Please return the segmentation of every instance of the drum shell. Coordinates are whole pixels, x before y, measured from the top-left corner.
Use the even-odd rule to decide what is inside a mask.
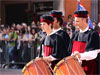
[[[38,59],[32,60],[27,64],[25,66],[22,71],[24,75],[51,75],[52,73],[52,72],[49,67],[48,63],[43,60],[44,59],[39,58]]]
[[[70,56],[68,57],[67,57],[63,59],[59,62],[57,64],[54,68],[54,73],[57,75],[85,75],[85,73],[82,68],[79,62],[78,61],[78,60],[71,56]]]

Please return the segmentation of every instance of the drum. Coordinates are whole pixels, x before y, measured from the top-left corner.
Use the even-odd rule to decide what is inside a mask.
[[[70,57],[67,57],[58,62],[56,66],[54,67],[54,71],[55,75],[85,75],[85,73],[82,68],[80,64],[77,59],[76,59],[72,56],[68,56]]]
[[[26,65],[23,69],[22,71],[24,75],[52,75],[52,71],[47,62],[45,62],[42,58],[38,58],[34,60],[32,60],[27,64]]]

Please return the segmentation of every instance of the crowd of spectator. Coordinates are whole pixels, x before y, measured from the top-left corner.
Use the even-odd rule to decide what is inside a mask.
[[[3,68],[16,68],[16,66],[11,64],[15,64],[17,65],[17,69],[18,68],[22,67],[19,65],[23,65],[24,63],[24,65],[31,60],[36,58],[37,57],[39,52],[39,48],[40,42],[43,36],[43,32],[41,30],[41,25],[37,25],[33,20],[31,24],[32,25],[27,25],[27,23],[15,24],[14,22],[11,26],[7,25],[0,25],[0,66]],[[70,14],[68,17],[68,22],[66,22],[64,21],[62,28],[69,34],[70,38],[72,37],[72,33],[77,30],[79,30],[79,28],[78,27],[74,27],[74,20]],[[97,24],[94,20],[93,24],[93,28],[100,34],[100,22]]]
[[[41,40],[41,31],[40,27],[36,25],[34,21],[33,21],[31,25],[31,26],[26,24],[26,23],[19,24],[15,24],[13,23],[10,28],[10,26],[1,25],[0,28],[0,55],[1,65],[2,63],[4,64],[8,64],[8,62],[10,63],[14,63],[18,61],[19,63],[19,61],[22,62],[26,62],[30,61],[30,60],[35,58],[37,55],[37,54],[36,50],[39,45],[39,41]]]

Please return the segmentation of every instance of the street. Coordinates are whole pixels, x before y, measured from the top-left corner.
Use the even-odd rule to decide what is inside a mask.
[[[22,75],[21,69],[0,69],[0,75]]]

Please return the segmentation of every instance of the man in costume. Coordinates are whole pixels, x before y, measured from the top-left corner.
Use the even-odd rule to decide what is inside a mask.
[[[54,21],[53,17],[47,15],[43,15],[41,19],[41,27],[44,33],[45,31],[47,35],[46,36],[42,41],[41,48],[42,48],[42,52],[40,48],[40,52],[42,55],[44,60],[50,62],[54,61],[55,60],[60,60],[67,56],[69,56],[68,51],[67,51],[63,42],[64,38],[63,40],[62,37],[58,35],[55,31],[52,30],[53,25],[53,21]],[[57,63],[52,63],[52,68],[54,68],[54,65]]]
[[[79,53],[78,57],[79,56],[80,56],[80,60],[84,60],[82,62],[82,66],[86,74],[92,75],[97,74],[97,65],[96,60],[95,58],[97,57],[97,53],[95,50],[94,52],[91,50],[99,49],[99,44],[100,46],[99,41],[99,37],[98,33],[94,30],[89,28],[88,21],[88,11],[75,11],[74,13],[75,21],[75,25],[74,23],[75,27],[79,27],[80,30],[73,33],[72,37],[71,41],[72,39],[72,44],[70,44],[70,48],[73,48],[71,49],[73,54],[75,55],[75,54]]]
[[[56,10],[52,10],[50,13],[50,17],[51,15],[54,19],[53,26],[53,31],[56,32],[60,37],[61,35],[62,40],[64,44],[64,48],[66,48],[66,50],[68,53],[66,54],[70,55],[70,51],[69,53],[68,49],[70,41],[70,38],[66,31],[64,31],[61,27],[63,23],[62,14],[62,12]]]

